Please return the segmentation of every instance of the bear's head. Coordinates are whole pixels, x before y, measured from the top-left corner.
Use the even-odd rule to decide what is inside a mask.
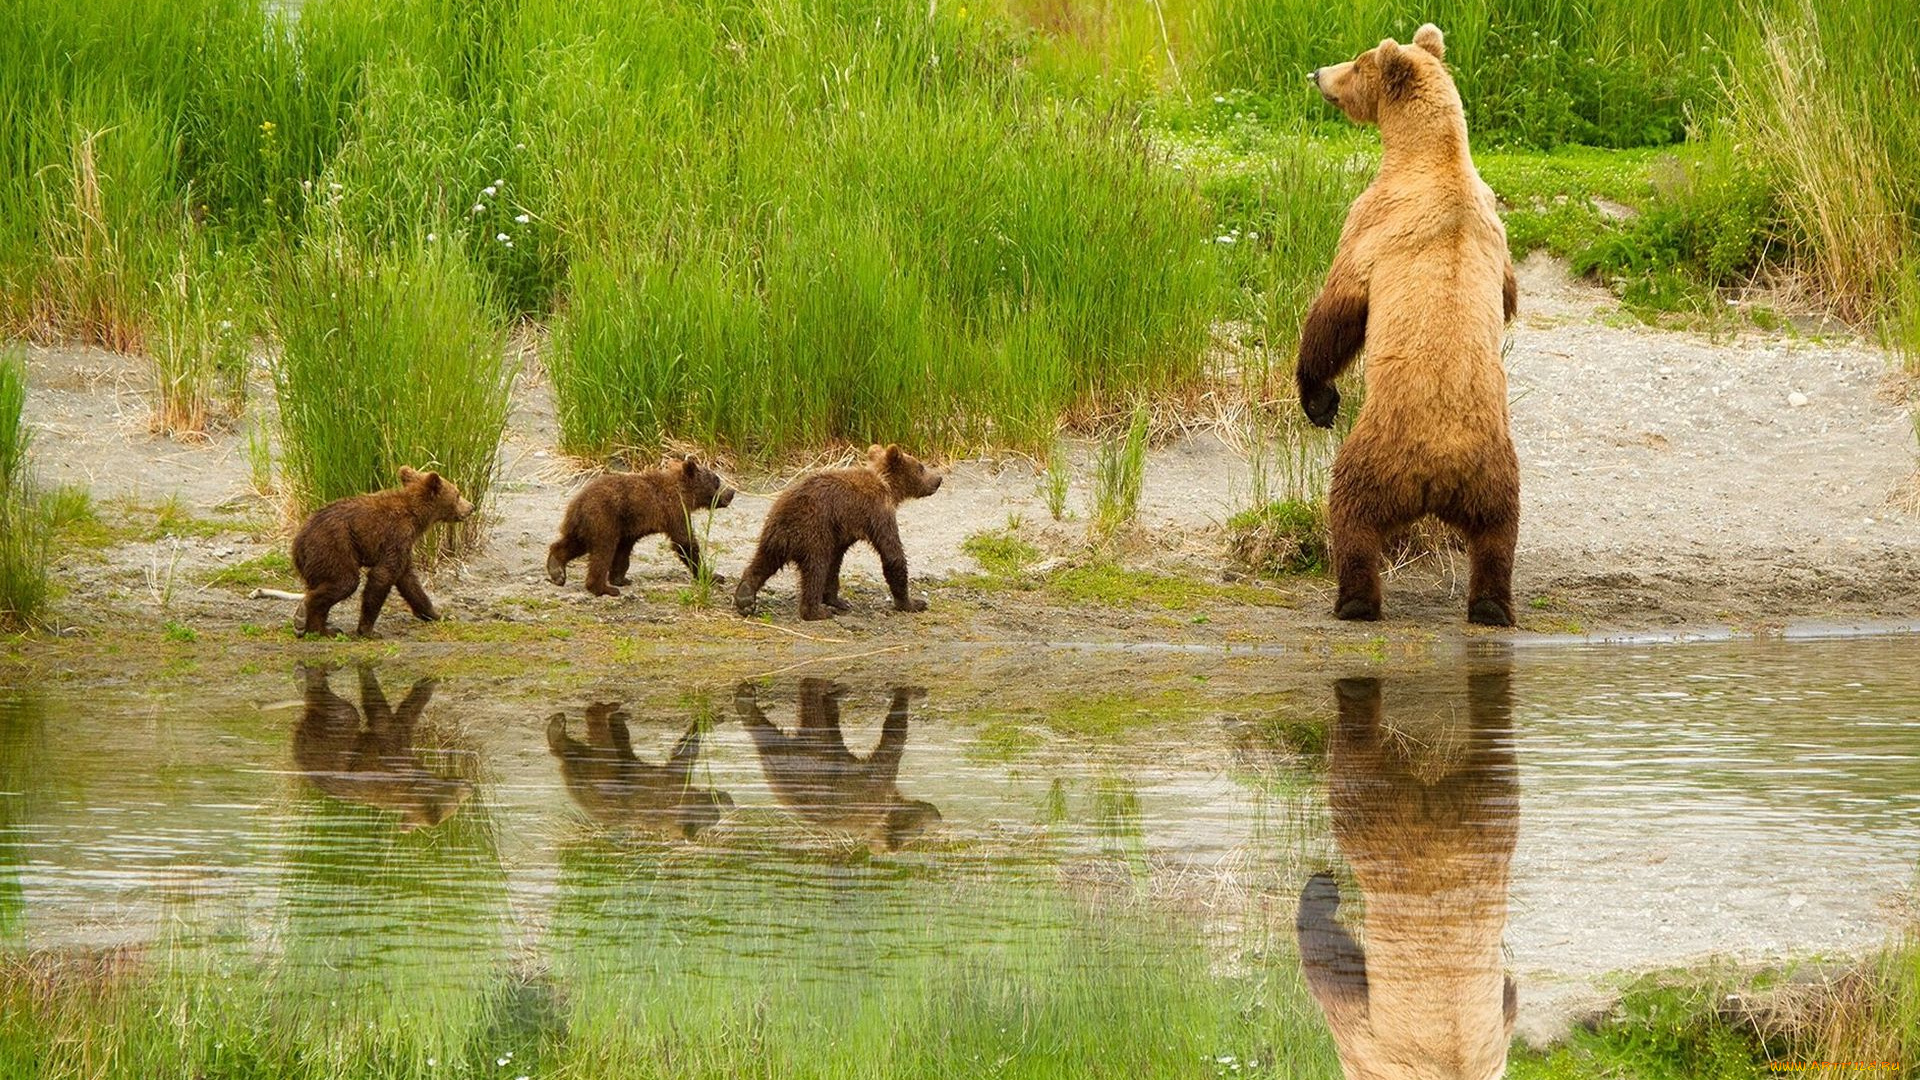
[[[680,464],[677,477],[683,505],[689,513],[702,509],[727,507],[736,493],[716,472],[701,465],[693,455],[687,455]]]
[[[897,501],[929,496],[937,492],[943,481],[943,475],[904,451],[895,443],[883,447],[875,444],[868,450],[867,466],[883,478]]]
[[[399,475],[402,487],[416,504],[426,509],[428,523],[465,520],[474,510],[473,504],[461,496],[456,486],[434,471],[420,472],[410,467],[402,466]]]
[[[1412,46],[1403,47],[1390,37],[1350,61],[1316,69],[1307,76],[1324,98],[1357,123],[1380,123],[1384,115],[1408,103],[1424,101],[1437,106],[1459,108],[1458,94],[1443,62],[1445,49],[1442,32],[1431,23],[1422,25],[1414,36]]]

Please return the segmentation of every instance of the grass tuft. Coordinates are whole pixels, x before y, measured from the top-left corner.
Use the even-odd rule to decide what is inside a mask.
[[[1127,426],[1105,440],[1098,448],[1095,467],[1092,515],[1092,528],[1096,538],[1106,538],[1135,521],[1143,485],[1150,419],[1145,405],[1136,405]]]
[[[31,474],[31,434],[23,419],[26,390],[24,362],[19,349],[0,350],[0,626],[23,629],[41,614],[48,596],[48,566],[51,556],[51,524]]]
[[[316,233],[281,269],[275,320],[284,346],[273,371],[279,396],[282,467],[299,508],[308,512],[334,499],[392,487],[402,466],[440,470],[474,504],[483,508],[495,473],[497,447],[505,425],[514,366],[503,357],[503,331],[489,308],[486,287],[452,240],[422,241],[381,253],[361,252],[333,233]],[[478,539],[481,514],[446,534],[443,547],[457,551]]]
[[[1256,573],[1273,575],[1321,573],[1329,566],[1329,538],[1323,505],[1296,499],[1274,501],[1237,513],[1226,524],[1229,553],[1234,560]]]

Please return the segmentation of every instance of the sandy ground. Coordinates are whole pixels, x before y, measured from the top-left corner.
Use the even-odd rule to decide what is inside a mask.
[[[1538,257],[1521,268],[1522,310],[1509,351],[1515,437],[1523,467],[1523,517],[1515,583],[1525,631],[1600,634],[1725,626],[1757,630],[1788,623],[1904,623],[1920,610],[1920,519],[1891,508],[1888,497],[1915,471],[1914,425],[1905,405],[1883,390],[1892,367],[1881,351],[1858,344],[1749,332],[1731,341],[1628,324],[1603,289],[1569,279],[1559,264]],[[30,348],[28,412],[44,482],[86,484],[98,501],[179,499],[197,517],[236,513],[253,524],[216,536],[123,545],[105,554],[64,559],[62,622],[83,628],[110,618],[167,616],[209,625],[275,621],[284,609],[244,600],[245,588],[200,585],[215,569],[285,545],[273,502],[252,490],[244,429],[190,445],[151,436],[145,363],[95,350]],[[1332,586],[1316,578],[1275,586],[1273,605],[1220,613],[1204,630],[1172,630],[1193,620],[1144,617],[1135,611],[1042,604],[1042,593],[983,593],[949,581],[977,569],[960,547],[968,535],[1024,519],[1023,534],[1065,559],[1084,541],[1092,448],[1076,447],[1069,521],[1051,522],[1032,461],[958,461],[938,496],[903,507],[901,521],[916,579],[963,619],[893,617],[886,609],[876,560],[863,546],[847,565],[856,614],[840,621],[848,631],[980,640],[1193,639],[1380,631],[1337,626],[1327,615]],[[657,624],[672,622],[680,607],[661,603],[684,585],[684,575],[662,543],[636,549],[636,589],[614,602],[548,584],[541,564],[565,501],[583,477],[554,450],[555,422],[549,389],[535,370],[517,391],[486,550],[436,575],[428,587],[454,620],[584,617]],[[1235,441],[1201,430],[1154,449],[1147,467],[1139,536],[1128,562],[1214,581],[1228,570],[1219,525],[1248,499],[1250,466]],[[1465,561],[1441,555],[1398,570],[1388,585],[1388,632],[1460,633]],[[713,518],[710,544],[722,573],[738,572],[781,477],[738,476],[741,497]],[[762,604],[791,623],[794,580],[777,577]]]

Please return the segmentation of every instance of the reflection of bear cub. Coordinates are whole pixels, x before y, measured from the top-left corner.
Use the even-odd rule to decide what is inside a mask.
[[[413,745],[413,729],[430,699],[436,683],[431,678],[417,681],[397,709],[391,708],[370,667],[359,668],[361,710],[331,690],[326,667],[303,666],[305,709],[293,737],[293,758],[311,786],[333,797],[400,814],[402,830],[437,825],[451,816],[473,791],[469,781],[438,776],[425,767]]]
[[[936,493],[943,477],[894,445],[872,446],[863,466],[823,470],[802,477],[779,495],[767,515],[753,560],[738,583],[735,602],[741,614],[753,614],[756,595],[769,577],[790,563],[798,564],[801,582],[799,611],[804,620],[824,619],[851,607],[840,598],[840,570],[845,553],[855,542],[866,541],[876,550],[897,611],[925,611],[926,601],[909,596],[907,563],[895,515],[900,502]]]
[[[1508,430],[1507,387],[1500,356],[1505,322],[1515,312],[1517,297],[1510,255],[1492,191],[1480,180],[1470,157],[1461,101],[1444,63],[1442,34],[1428,23],[1405,49],[1389,38],[1352,61],[1319,69],[1311,75],[1321,94],[1357,122],[1379,124],[1383,151],[1378,177],[1351,207],[1331,268],[1302,328],[1297,374],[1301,405],[1313,423],[1331,427],[1341,399],[1332,382],[1365,346],[1366,400],[1334,463],[1329,494],[1331,537],[1339,584],[1336,614],[1341,619],[1378,619],[1382,610],[1378,560],[1387,539],[1429,513],[1465,536],[1470,556],[1469,619],[1477,624],[1512,625],[1511,570],[1519,516],[1519,468]]]
[[[690,518],[697,510],[728,507],[735,493],[714,472],[699,465],[695,458],[689,455],[677,467],[600,475],[591,481],[567,504],[559,537],[549,550],[546,573],[555,585],[565,585],[567,564],[584,554],[589,557],[586,588],[596,595],[619,596],[618,586],[630,584],[627,575],[632,549],[638,540],[657,533],[664,534],[687,569],[698,576],[702,564],[698,540],[692,535]]]
[[[432,525],[465,519],[474,509],[453,484],[434,472],[421,473],[409,467],[400,468],[401,488],[337,500],[316,512],[297,533],[292,544],[291,561],[307,586],[301,634],[332,634],[326,620],[332,606],[349,597],[360,584],[360,569],[368,568],[357,633],[363,637],[376,637],[374,626],[390,590],[396,587],[414,614],[424,621],[440,618],[414,572],[412,562],[414,546]]]
[[[556,713],[549,719],[547,733],[549,749],[559,759],[565,783],[576,802],[593,818],[603,823],[693,839],[716,822],[734,802],[724,792],[693,787],[691,773],[699,757],[702,725],[696,722],[680,739],[665,766],[653,766],[639,760],[632,751],[626,714],[613,704],[593,704],[586,709],[587,743],[576,741],[567,734],[565,713]]]
[[[1364,949],[1334,917],[1341,899],[1331,875],[1315,875],[1303,890],[1297,921],[1300,954],[1310,990],[1324,1009],[1348,1080],[1414,1078],[1488,1080],[1503,1075],[1518,996],[1503,971],[1502,938],[1506,920],[1509,867],[1516,841],[1518,809],[1508,674],[1501,670],[1469,674],[1463,711],[1456,691],[1419,688],[1422,696],[1384,722],[1380,679],[1343,679],[1336,684],[1339,712],[1327,764],[1333,834],[1350,865],[1364,903]]]
[[[878,745],[864,761],[847,749],[841,728],[839,701],[846,689],[825,679],[805,678],[800,684],[797,731],[791,736],[770,722],[759,705],[752,683],[742,683],[736,692],[736,712],[756,745],[767,780],[781,802],[795,814],[815,824],[851,832],[883,850],[893,851],[941,819],[938,810],[928,802],[906,799],[897,788],[897,773],[908,735],[908,705],[925,692],[917,688],[895,687]]]

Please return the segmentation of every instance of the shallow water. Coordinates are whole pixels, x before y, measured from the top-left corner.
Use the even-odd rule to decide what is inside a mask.
[[[1337,1055],[1455,1053],[1466,1076],[1498,1069],[1509,978],[1523,1015],[1598,977],[1725,956],[1751,961],[1872,949],[1912,910],[1920,819],[1920,641],[1887,639],[1506,651],[1303,666],[1297,658],[1178,654],[1100,665],[1070,651],[818,665],[738,691],[733,682],[627,672],[555,679],[436,675],[429,659],[373,667],[268,671],[143,693],[141,674],[0,691],[0,933],[14,955],[56,959],[112,947],[217,981],[270,971],[267,998],[343,1029],[376,1015],[425,1031],[408,1061],[487,1044],[553,1047],[553,1031],[614,1036],[705,1016],[710,1030],[753,1027],[768,1073],[809,1073],[814,1052],[912,1075],[959,1042],[1074,1072],[1082,1049],[1056,1032],[1065,1016],[1095,1048],[1143,1013],[1180,1032],[1143,1049],[1200,1074],[1324,1075]]]

